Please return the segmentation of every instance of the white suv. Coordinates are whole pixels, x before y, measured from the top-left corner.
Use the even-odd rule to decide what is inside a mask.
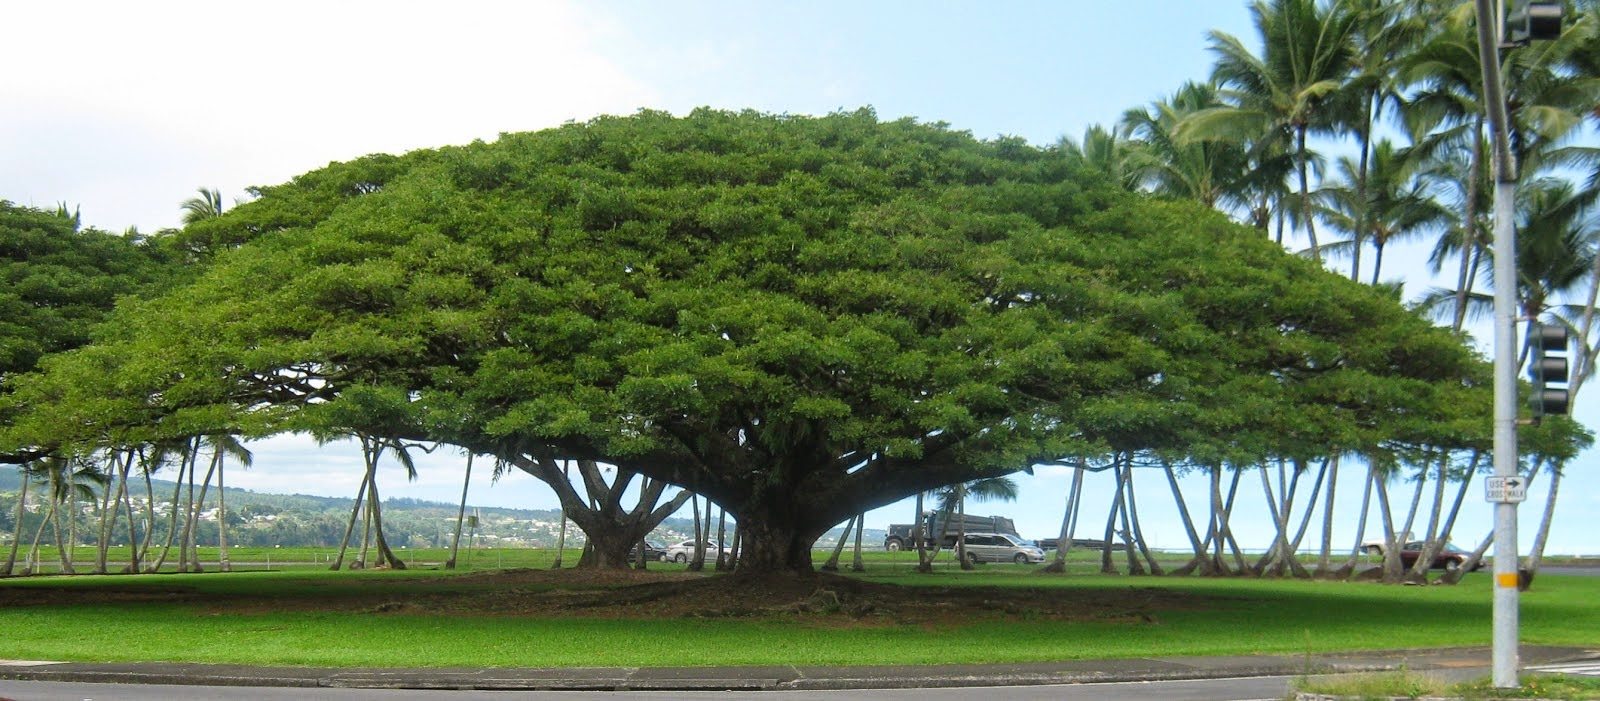
[[[687,563],[694,557],[695,541],[691,539],[674,543],[666,547],[661,557],[661,561],[670,562]],[[716,543],[704,542],[705,562],[715,562],[721,554]]]

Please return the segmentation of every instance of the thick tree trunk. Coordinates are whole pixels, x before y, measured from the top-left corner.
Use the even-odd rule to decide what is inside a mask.
[[[741,551],[734,575],[758,575],[787,574],[808,577],[814,576],[811,547],[820,533],[822,527],[805,530],[797,523],[778,520],[784,513],[736,513],[740,525]]]
[[[596,506],[591,507],[563,474],[560,462],[553,457],[510,454],[499,457],[551,487],[560,501],[568,519],[586,534],[588,545],[578,567],[627,568],[627,554],[657,526],[693,497],[691,491],[683,490],[664,503],[660,502],[668,483],[653,479],[645,479],[640,488],[637,503],[631,510],[622,508],[621,500],[637,473],[623,467],[617,467],[615,480],[609,485],[605,483],[602,470],[594,461],[578,460],[578,470],[587,493]]]

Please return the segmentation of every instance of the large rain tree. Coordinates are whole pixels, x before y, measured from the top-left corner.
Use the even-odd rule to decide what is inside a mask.
[[[159,301],[127,308],[103,344],[58,359],[16,392],[33,410],[4,440],[12,446],[74,440],[61,431],[114,422],[251,431],[294,430],[330,408],[299,411],[381,391],[401,405],[385,426],[399,438],[457,443],[541,475],[569,460],[597,460],[705,495],[739,520],[742,573],[810,572],[813,541],[838,521],[925,490],[1131,445],[1216,464],[1347,450],[1375,453],[1429,442],[1432,422],[1457,410],[1475,359],[1454,339],[1405,311],[1392,299],[1317,268],[1202,207],[1132,195],[1047,150],[1011,138],[985,142],[937,125],[879,121],[869,110],[814,118],[700,110],[684,118],[648,112],[456,147],[340,163],[259,192],[260,198],[189,228],[221,253],[204,279]],[[620,566],[630,542],[596,543],[601,563]],[[100,371],[119,377],[92,387],[72,381]]]

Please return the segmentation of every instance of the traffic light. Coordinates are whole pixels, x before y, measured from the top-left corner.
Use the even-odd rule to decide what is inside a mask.
[[[1534,416],[1555,415],[1569,414],[1569,393],[1566,385],[1569,380],[1568,352],[1569,338],[1567,327],[1559,324],[1546,324],[1536,321],[1531,323],[1528,331],[1529,367],[1528,372],[1533,384],[1531,403]]]
[[[1506,34],[1505,39],[1516,45],[1524,45],[1533,40],[1551,40],[1559,38],[1562,30],[1563,12],[1563,3],[1558,1],[1540,0],[1524,0],[1516,5],[1507,19],[1505,30]]]

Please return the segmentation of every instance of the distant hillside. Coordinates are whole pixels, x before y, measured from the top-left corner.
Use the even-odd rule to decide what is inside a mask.
[[[353,498],[265,493],[229,487],[226,491],[230,545],[335,547],[343,535],[354,505]],[[477,516],[480,524],[475,533],[479,543],[509,547],[554,547],[560,536],[560,514],[559,510],[468,506],[468,514]],[[389,497],[383,501],[385,533],[394,546],[439,547],[447,546],[456,522],[457,504]],[[15,470],[0,468],[0,542],[7,542],[14,531],[15,504],[21,481]],[[669,518],[651,534],[651,539],[667,542],[690,538],[694,526],[691,518]],[[215,487],[207,495],[207,510],[199,536],[202,546],[217,542]],[[156,509],[169,502],[176,484],[170,481],[152,480]],[[881,548],[885,533],[880,529],[868,529],[863,538],[863,547]],[[145,491],[142,484],[134,484],[132,495],[136,511],[144,511]],[[583,544],[583,533],[570,524],[566,535],[569,547]],[[831,547],[840,535],[837,528],[820,539],[818,547]],[[25,533],[43,516],[41,510],[25,516]],[[164,534],[165,523],[157,523],[157,538]],[[712,523],[712,538],[716,538],[716,523]]]

